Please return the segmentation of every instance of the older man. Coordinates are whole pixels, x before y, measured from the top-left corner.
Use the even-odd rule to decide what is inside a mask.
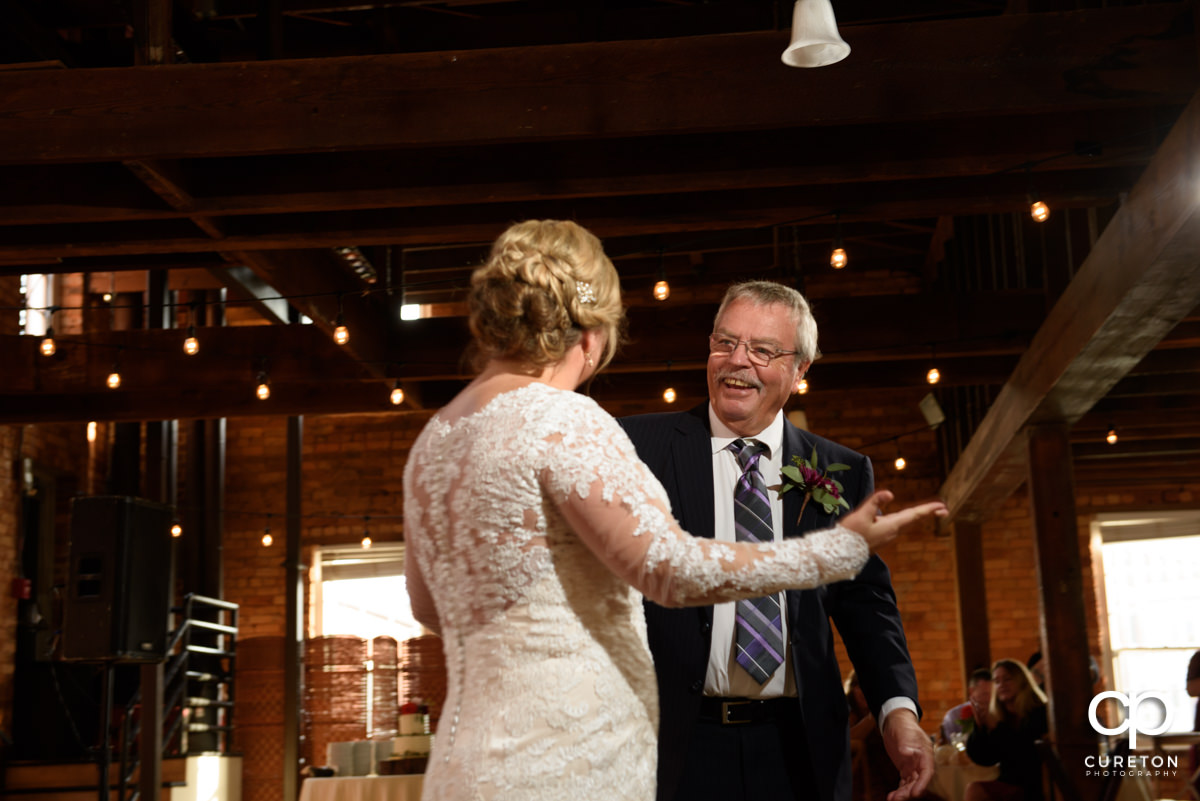
[[[806,799],[810,801],[848,801],[851,793],[847,712],[829,619],[836,624],[902,779],[889,801],[898,801],[922,794],[933,773],[932,744],[919,726],[916,683],[887,567],[874,555],[856,579],[809,591],[791,591],[744,608],[743,603],[671,610],[647,602],[646,613],[661,702],[658,792],[659,801]],[[841,509],[830,512],[799,490],[780,493],[780,469],[794,457],[810,458],[815,447],[819,470],[840,463],[850,468],[836,473],[851,508],[873,491],[873,475],[869,458],[795,427],[783,417],[782,407],[818,353],[816,325],[805,299],[797,291],[772,282],[750,282],[730,287],[715,319],[707,368],[709,402],[687,412],[635,416],[621,421],[641,456],[666,487],[675,514],[689,533],[733,541],[745,535],[747,511],[737,488],[744,472],[768,490],[770,511],[754,525],[767,525],[777,540],[828,527]]]

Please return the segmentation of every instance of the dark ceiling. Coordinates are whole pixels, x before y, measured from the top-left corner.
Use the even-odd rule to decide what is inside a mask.
[[[795,283],[814,301],[825,355],[811,375],[814,390],[884,391],[921,385],[935,356],[947,405],[968,397],[985,407],[1013,377],[1023,355],[1168,136],[1200,85],[1192,3],[1140,3],[842,0],[834,5],[851,56],[837,65],[804,71],[781,65],[792,3],[742,0],[590,2],[286,0],[195,0],[167,5],[151,0],[3,0],[0,36],[0,274],[85,274],[87,292],[57,313],[64,346],[48,364],[28,338],[5,337],[0,345],[0,422],[367,411],[387,409],[386,388],[398,379],[410,408],[437,407],[462,385],[465,279],[506,224],[529,217],[572,217],[602,236],[621,273],[630,311],[632,341],[593,392],[613,409],[641,408],[669,376],[683,403],[703,397],[704,333],[723,287],[734,279],[764,277]],[[1081,469],[1116,454],[1087,450],[1112,421],[1127,431],[1120,448],[1198,476],[1200,324],[1194,301],[1139,352],[1076,414]],[[177,342],[195,314],[205,347],[181,370]],[[269,410],[245,389],[264,365],[275,389]],[[119,392],[104,390],[103,377],[119,354],[126,380]],[[425,303],[430,319],[399,321],[400,302]],[[340,309],[352,333],[344,349],[328,338]],[[844,271],[829,267],[829,252],[839,238],[850,255]],[[1035,195],[1053,209],[1045,224],[1028,218]],[[664,276],[672,297],[658,303],[650,290]],[[357,270],[341,253],[347,247],[364,258]],[[285,325],[303,313],[315,326]]]

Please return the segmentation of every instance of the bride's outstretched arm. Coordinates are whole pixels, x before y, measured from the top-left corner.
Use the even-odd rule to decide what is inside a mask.
[[[868,558],[869,542],[877,546],[893,539],[903,525],[945,509],[940,503],[923,504],[891,515],[880,515],[881,507],[891,500],[891,492],[876,492],[839,525],[798,538],[763,544],[731,543],[695,538],[682,531],[671,514],[663,487],[636,456],[626,436],[610,417],[580,422],[588,427],[570,437],[547,442],[550,457],[541,480],[568,524],[607,567],[656,602],[665,606],[701,605],[758,596],[786,589],[804,589],[854,577]]]

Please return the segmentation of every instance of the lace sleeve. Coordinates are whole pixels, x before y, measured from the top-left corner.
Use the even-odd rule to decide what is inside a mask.
[[[405,574],[407,590],[414,618],[426,628],[437,634],[441,635],[441,627],[435,605],[419,565],[417,557],[412,547],[405,547]]]
[[[803,589],[854,577],[869,556],[864,538],[840,526],[772,544],[727,543],[693,537],[682,531],[670,512],[666,494],[658,480],[637,457],[629,438],[613,419],[587,398],[571,429],[545,438],[546,458],[541,476],[543,486],[575,533],[608,568],[641,591],[648,598],[664,606],[702,605],[759,596],[787,589]]]

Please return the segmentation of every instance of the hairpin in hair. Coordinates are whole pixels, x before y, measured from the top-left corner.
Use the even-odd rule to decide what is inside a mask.
[[[596,296],[591,282],[577,281],[576,283],[577,297],[580,303],[586,305],[590,305],[596,303]]]

